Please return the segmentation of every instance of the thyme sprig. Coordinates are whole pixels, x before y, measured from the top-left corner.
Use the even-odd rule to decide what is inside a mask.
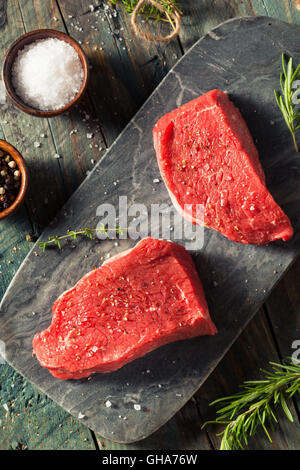
[[[210,423],[219,424],[224,424],[225,428],[217,435],[222,435],[220,450],[233,450],[244,449],[248,444],[248,438],[254,435],[258,428],[262,428],[266,434],[270,442],[272,442],[269,430],[273,429],[278,420],[275,414],[275,409],[281,408],[291,423],[294,420],[291,412],[287,403],[296,393],[300,393],[300,364],[294,364],[291,362],[287,364],[281,364],[270,362],[271,367],[271,371],[261,370],[264,374],[264,379],[260,380],[245,381],[241,387],[241,391],[233,395],[221,398],[214,401],[209,405],[217,405],[219,409],[217,411],[218,416],[215,420],[204,423],[203,427]]]
[[[300,80],[300,63],[294,71],[292,58],[289,59],[287,65],[286,64],[285,54],[282,54],[282,70],[280,77],[280,81],[282,96],[276,89],[274,92],[276,101],[283,115],[285,121],[292,135],[294,145],[296,152],[300,152],[296,140],[296,132],[300,127],[300,108],[296,109],[295,97],[300,91],[300,85],[296,90],[294,87],[296,80]]]
[[[117,235],[123,234],[123,229],[119,226],[115,228],[111,229],[107,228],[104,224],[100,224],[97,228],[92,228],[86,227],[80,230],[69,230],[66,234],[58,236],[50,236],[47,241],[39,243],[40,248],[44,251],[50,246],[56,246],[60,249],[62,249],[62,245],[61,241],[65,239],[72,239],[76,240],[80,236],[84,236],[94,240],[94,235],[103,234],[107,237],[109,236],[109,232],[112,231]]]
[[[141,9],[139,14],[146,19],[151,19],[156,22],[163,21],[172,23],[172,21],[167,13],[166,14],[167,17],[155,7],[150,4],[146,5]],[[105,0],[110,4],[114,6],[121,4],[124,8],[127,13],[132,14],[139,0]],[[158,0],[161,5],[166,8],[168,13],[172,13],[176,12],[181,15],[182,13],[180,9],[179,10],[180,4],[175,0]]]

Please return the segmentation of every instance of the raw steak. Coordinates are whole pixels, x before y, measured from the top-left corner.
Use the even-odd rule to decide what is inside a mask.
[[[258,153],[246,124],[239,111],[223,91],[213,90],[200,97],[163,116],[156,124],[153,131],[155,148],[161,173],[174,205],[181,215],[194,224],[204,225],[220,232],[231,240],[242,243],[261,245],[279,239],[288,240],[294,233],[289,219],[275,201],[265,186],[265,176],[259,161]],[[203,206],[202,217],[198,216],[195,209],[197,204]]]
[[[34,337],[33,350],[42,366],[48,368],[54,377],[65,379],[86,377],[95,372],[107,372],[112,371],[162,345],[177,340],[203,335],[212,335],[216,333],[216,328],[210,318],[204,292],[191,257],[184,247],[168,241],[145,238],[132,249],[121,253],[86,275],[72,288],[61,295],[53,305],[53,318],[50,327]]]

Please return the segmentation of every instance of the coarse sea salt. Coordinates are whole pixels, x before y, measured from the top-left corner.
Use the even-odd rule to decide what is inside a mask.
[[[18,96],[27,104],[35,108],[45,111],[49,111],[59,109],[68,104],[76,95],[79,91],[82,84],[84,75],[82,65],[79,57],[75,49],[65,41],[54,38],[50,38],[36,41],[24,47],[18,54],[12,66],[12,82]]]

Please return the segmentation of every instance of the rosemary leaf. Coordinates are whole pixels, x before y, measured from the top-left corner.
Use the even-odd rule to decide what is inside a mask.
[[[274,93],[277,104],[281,111],[288,128],[292,135],[294,146],[297,153],[299,150],[295,135],[296,131],[300,128],[300,114],[299,110],[296,110],[295,107],[297,103],[294,102],[294,97],[297,92],[300,91],[299,88],[295,90],[293,87],[294,82],[300,79],[300,63],[294,71],[293,66],[293,61],[290,57],[286,66],[286,59],[284,54],[282,54],[282,72],[280,75],[280,80],[281,94],[276,90],[274,90]]]
[[[93,228],[85,227],[84,229],[76,231],[77,230],[69,230],[66,235],[56,236],[50,236],[48,241],[42,242],[39,243],[39,247],[45,252],[46,248],[50,246],[56,245],[60,249],[62,249],[62,245],[61,241],[65,239],[71,238],[75,240],[77,239],[78,235],[84,236],[90,239],[94,239],[94,234],[104,234],[107,238],[109,235],[109,231],[113,231],[118,235],[123,233],[123,229],[117,226],[116,228],[112,229],[107,228],[101,223],[97,228]]]
[[[139,14],[143,17],[148,20],[152,19],[156,22],[162,21],[166,21],[170,22],[170,20],[165,17],[164,13],[163,13],[155,7],[150,4],[141,8]],[[114,6],[118,5],[122,5],[125,10],[128,14],[132,14],[139,0],[106,0],[107,3]],[[175,0],[158,0],[161,5],[167,9],[168,13],[176,12],[179,14],[183,14],[180,10],[180,4]]]
[[[209,421],[204,423],[203,427],[209,424],[222,424],[226,427],[218,435],[222,435],[221,450],[231,450],[244,449],[248,444],[248,437],[253,436],[259,427],[263,429],[270,442],[272,442],[270,432],[278,422],[275,412],[278,408],[281,408],[291,423],[294,421],[293,417],[287,402],[296,393],[300,393],[300,363],[296,364],[291,363],[287,364],[281,364],[270,362],[271,370],[260,370],[264,375],[264,379],[260,380],[247,381],[242,384],[242,390],[233,395],[217,399],[209,405],[218,405],[217,416],[214,421]]]

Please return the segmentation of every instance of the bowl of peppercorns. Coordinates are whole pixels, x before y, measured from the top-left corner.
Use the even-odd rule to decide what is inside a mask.
[[[12,145],[5,141],[0,139],[0,219],[3,219],[16,212],[24,200],[28,185],[28,174],[25,162],[21,155]]]

